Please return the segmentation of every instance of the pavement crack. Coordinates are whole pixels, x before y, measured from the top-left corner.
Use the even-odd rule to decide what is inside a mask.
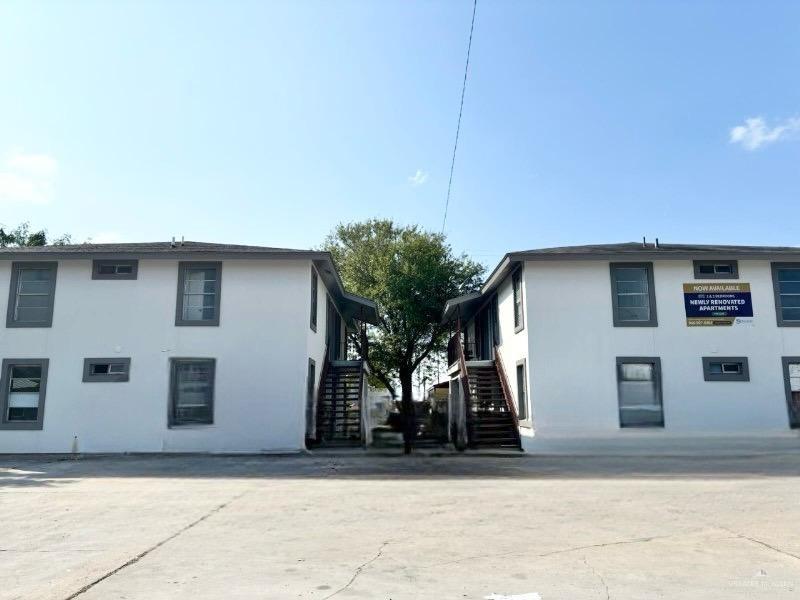
[[[99,577],[65,598],[64,600],[72,600],[85,593],[101,582],[111,577],[126,568],[136,563],[155,550],[178,537],[222,510],[243,496],[248,491],[244,491],[221,504],[216,506],[208,511],[203,515],[157,543],[136,555],[124,563]]]
[[[590,549],[601,548],[612,546],[643,543],[647,543],[655,540],[673,537],[672,535],[664,535],[662,536],[656,536],[611,542],[578,546],[549,552],[537,555],[539,557],[546,557],[554,555]]]
[[[595,569],[592,565],[590,565],[586,556],[583,556],[583,561],[587,568],[591,570],[594,575],[599,579],[604,588],[605,594],[605,600],[611,600],[609,589],[607,584],[604,578],[600,572]]]
[[[595,544],[577,546],[538,554],[534,554],[533,551],[521,551],[517,550],[503,553],[494,553],[469,556],[449,561],[436,563],[422,567],[426,569],[456,564],[463,562],[487,558],[498,558],[510,556],[521,556],[533,554],[538,558],[542,558],[560,554],[619,545],[646,543],[656,540],[674,537],[671,535],[664,535],[662,536],[655,536]]]
[[[748,536],[725,527],[720,527],[723,529],[734,535],[737,539],[744,539],[758,545],[778,553],[796,560],[800,560],[800,555],[794,554],[767,543],[761,540]]]
[[[364,569],[381,557],[385,548],[391,542],[387,540],[383,542],[375,555],[357,567],[354,571],[349,581],[342,587],[322,599],[323,600],[328,600],[349,588],[356,580]]]

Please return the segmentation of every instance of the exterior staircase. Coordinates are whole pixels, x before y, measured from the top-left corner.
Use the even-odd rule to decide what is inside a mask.
[[[470,448],[504,448],[521,450],[521,443],[514,415],[509,409],[509,402],[514,402],[510,398],[506,399],[500,379],[497,363],[487,366],[469,365],[468,370],[468,380],[471,399],[467,415],[467,429]]]
[[[363,379],[363,366],[361,361],[334,361],[328,364],[319,391],[317,407],[317,441],[324,446],[360,446],[362,442],[362,425],[361,418]]]

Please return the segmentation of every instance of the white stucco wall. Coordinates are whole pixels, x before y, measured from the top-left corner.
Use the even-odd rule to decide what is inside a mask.
[[[530,390],[535,438],[608,436],[615,437],[714,434],[786,434],[789,429],[781,356],[800,355],[800,329],[777,327],[770,265],[769,261],[739,261],[740,283],[751,283],[754,314],[753,326],[713,327],[691,327],[686,326],[682,284],[695,281],[691,260],[665,260],[654,262],[658,328],[613,327],[609,263],[605,261],[529,261],[524,265]],[[616,365],[617,356],[661,357],[665,429],[619,429]],[[704,382],[701,356],[722,356],[746,356],[749,360],[750,382]]]
[[[507,379],[512,391],[519,415],[519,401],[516,377],[516,371],[517,361],[528,359],[528,332],[527,321],[523,321],[523,328],[519,331],[515,331],[514,318],[514,305],[512,279],[510,275],[497,287],[498,305],[499,339],[498,348]],[[520,435],[525,436],[532,435],[530,402],[528,402],[528,412],[529,418],[520,422]],[[525,310],[527,299],[525,292],[525,274],[523,270],[522,275],[523,299],[523,315]],[[530,380],[526,377],[527,391],[527,398],[530,399]]]
[[[315,361],[315,380],[313,398],[317,399],[324,363],[326,358],[325,353],[327,338],[327,299],[331,293],[314,267],[309,266],[308,276],[309,280],[309,287],[307,296],[307,317],[306,321],[307,341],[306,357],[304,364],[307,371],[308,357]],[[317,326],[315,332],[310,325],[311,271],[313,267],[318,276],[317,309]],[[341,320],[341,326],[344,336],[345,324],[338,313],[337,318]],[[307,400],[304,394],[304,412]]]
[[[307,358],[312,355],[320,369],[325,327],[324,286],[320,280],[318,333],[313,336],[309,326],[311,261],[304,260],[224,260],[222,272],[221,318],[219,327],[178,327],[174,326],[178,260],[139,260],[138,280],[126,281],[91,280],[91,260],[59,260],[52,328],[0,329],[0,358],[49,358],[49,368],[43,431],[0,430],[0,452],[69,452],[76,435],[80,452],[169,451],[251,452],[297,450],[304,447]],[[215,358],[214,424],[167,428],[170,357]],[[132,357],[129,383],[82,383],[82,370],[84,357]],[[5,315],[11,268],[11,261],[0,261],[0,314]]]

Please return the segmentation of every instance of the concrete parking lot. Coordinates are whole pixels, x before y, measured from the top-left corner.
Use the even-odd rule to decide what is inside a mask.
[[[155,600],[165,598],[218,599],[478,599],[538,593],[543,600],[566,599],[800,598],[800,451],[791,450],[712,456],[416,456],[332,455],[265,457],[136,456],[74,459],[0,457],[0,599]]]

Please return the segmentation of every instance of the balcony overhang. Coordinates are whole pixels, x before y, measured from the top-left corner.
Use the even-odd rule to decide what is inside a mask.
[[[378,324],[378,307],[374,301],[345,291],[343,283],[333,262],[328,253],[322,253],[323,255],[313,261],[318,272],[341,314],[347,323],[352,324],[354,320],[365,322],[374,325]]]

